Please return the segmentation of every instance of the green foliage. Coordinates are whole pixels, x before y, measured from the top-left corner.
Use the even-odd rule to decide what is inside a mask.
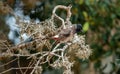
[[[88,31],[89,27],[89,22],[85,22],[85,24],[83,26],[83,30],[84,32]]]

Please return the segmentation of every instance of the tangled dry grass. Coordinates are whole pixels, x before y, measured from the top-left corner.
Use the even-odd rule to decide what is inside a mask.
[[[61,27],[65,28],[68,26],[73,25],[70,20],[71,15],[71,11],[70,10],[72,6],[65,6],[59,5],[55,7],[52,14],[52,17],[44,21],[39,23],[35,23],[35,22],[31,20],[31,22],[26,22],[19,20],[21,18],[17,18],[16,17],[18,26],[20,29],[20,35],[21,43],[17,45],[12,45],[6,40],[7,41],[0,40],[0,47],[1,51],[0,60],[3,60],[3,58],[7,58],[15,57],[12,61],[8,62],[3,65],[0,66],[4,66],[11,63],[12,62],[17,59],[20,59],[20,57],[26,57],[26,59],[31,60],[31,61],[27,67],[21,67],[19,62],[20,60],[18,62],[18,67],[16,68],[12,67],[9,69],[4,71],[0,73],[2,74],[9,72],[7,71],[16,70],[20,70],[20,73],[22,74],[26,74],[28,70],[30,70],[29,74],[41,74],[43,70],[45,65],[55,68],[63,68],[64,70],[63,74],[73,74],[72,70],[71,69],[73,65],[75,60],[70,60],[71,56],[71,55],[81,59],[85,59],[89,57],[91,54],[91,50],[89,46],[85,42],[85,36],[81,35],[74,34],[74,35],[73,39],[69,42],[63,43],[56,43],[56,41],[51,39],[51,37],[57,34],[61,29]],[[67,11],[67,16],[65,20],[57,15],[55,13],[58,8],[59,10],[59,8]],[[60,26],[58,26],[58,24],[56,24],[55,20],[61,21],[59,24],[63,24]],[[27,35],[28,38],[25,40],[23,37],[24,34]],[[22,70],[25,69],[24,71]]]

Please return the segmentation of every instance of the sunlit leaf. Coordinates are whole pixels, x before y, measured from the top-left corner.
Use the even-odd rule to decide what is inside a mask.
[[[84,0],[80,0],[79,3],[81,6],[84,2]]]
[[[88,31],[89,27],[89,22],[85,22],[85,24],[83,26],[83,30],[84,32]]]

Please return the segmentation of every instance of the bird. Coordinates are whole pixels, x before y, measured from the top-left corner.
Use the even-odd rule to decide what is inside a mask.
[[[82,25],[80,24],[75,25],[67,26],[65,29],[61,29],[61,30],[58,34],[53,36],[52,39],[55,40],[60,43],[65,43],[71,41],[74,36],[75,33],[82,32]]]

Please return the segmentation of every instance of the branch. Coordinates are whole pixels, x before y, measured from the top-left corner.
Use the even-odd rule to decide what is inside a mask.
[[[52,15],[52,20],[55,16],[56,17],[60,20],[61,20],[63,28],[63,29],[67,29],[66,28],[65,24],[64,19],[63,19],[60,17],[55,13],[57,9],[63,9],[67,11],[67,15],[66,19],[67,23],[70,19],[71,15],[71,11],[70,11],[72,6],[70,4],[68,7],[61,5],[56,6],[53,10]]]

